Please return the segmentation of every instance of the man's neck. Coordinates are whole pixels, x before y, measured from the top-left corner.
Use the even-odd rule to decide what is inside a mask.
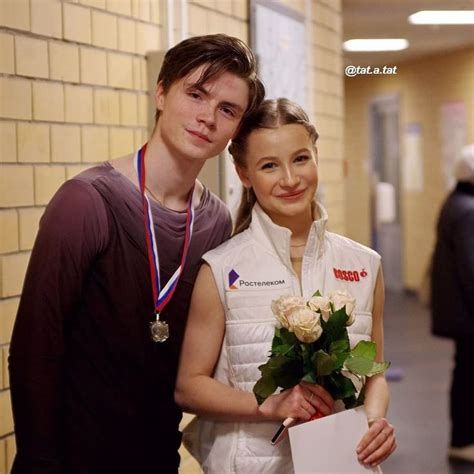
[[[183,210],[186,206],[189,193],[196,183],[196,179],[205,162],[184,157],[179,157],[173,156],[169,149],[163,142],[155,131],[148,143],[145,160],[146,160],[146,185],[152,196],[160,202],[163,206],[176,210]],[[201,185],[197,182],[198,188],[196,191],[201,191]],[[201,193],[197,192],[198,202]]]

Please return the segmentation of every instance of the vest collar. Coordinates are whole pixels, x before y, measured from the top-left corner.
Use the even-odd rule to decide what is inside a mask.
[[[273,222],[267,214],[263,210],[258,203],[255,203],[252,213],[252,220],[250,224],[249,229],[252,234],[252,238],[258,241],[266,248],[270,248],[291,268],[290,251],[290,247],[291,231],[287,228],[279,226]],[[318,259],[324,254],[324,241],[326,226],[328,218],[327,212],[323,206],[315,201],[315,208],[319,217],[313,221],[305,250],[304,258]]]

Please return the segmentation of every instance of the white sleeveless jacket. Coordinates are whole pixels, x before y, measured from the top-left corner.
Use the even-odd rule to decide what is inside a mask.
[[[308,300],[317,289],[325,295],[334,290],[345,289],[356,298],[355,323],[348,328],[351,346],[362,340],[369,340],[371,335],[373,295],[381,257],[374,251],[347,238],[326,231],[327,212],[319,205],[320,218],[313,222],[302,261],[301,284],[291,265],[290,256],[290,231],[273,223],[257,203],[253,209],[251,227],[202,257],[211,267],[225,312],[225,335],[214,378],[239,390],[250,391],[261,375],[257,367],[268,360],[276,321],[271,311],[271,301],[283,295],[301,295]],[[279,426],[279,422],[221,422],[198,417],[184,434],[184,442],[201,464],[206,473],[219,474],[291,474],[293,469],[288,438],[273,447],[269,442]]]

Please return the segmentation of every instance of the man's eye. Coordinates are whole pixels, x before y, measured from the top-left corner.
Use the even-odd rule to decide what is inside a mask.
[[[197,92],[191,91],[187,94],[190,94],[188,95],[194,99],[200,99],[201,97],[199,93]]]
[[[229,116],[230,117],[235,117],[236,115],[233,109],[232,109],[228,107],[224,107],[220,110],[222,110],[224,114]]]

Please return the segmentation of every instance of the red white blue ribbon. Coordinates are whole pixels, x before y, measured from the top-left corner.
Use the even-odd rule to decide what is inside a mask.
[[[146,143],[136,154],[135,159],[135,167],[141,192],[144,215],[145,231],[147,250],[148,255],[152,287],[156,318],[159,319],[159,315],[171,299],[175,291],[184,267],[189,249],[192,236],[195,212],[193,203],[194,187],[191,191],[188,199],[185,234],[180,265],[169,280],[161,290],[160,270],[158,249],[156,239],[153,218],[150,203],[145,191],[146,180],[145,163],[145,156],[147,145]]]

